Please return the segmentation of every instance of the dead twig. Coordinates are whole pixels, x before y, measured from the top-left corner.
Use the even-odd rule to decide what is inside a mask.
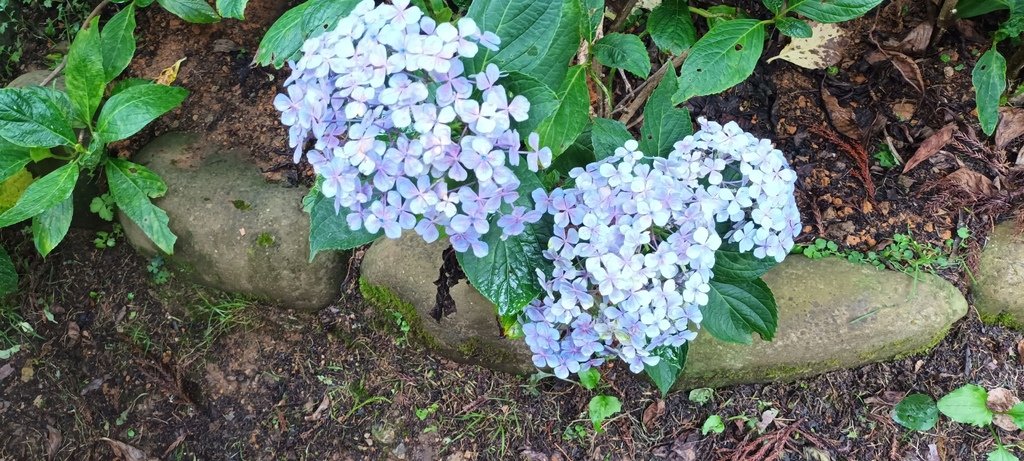
[[[664,65],[640,85],[637,88],[633,93],[628,94],[621,100],[630,102],[625,106],[621,106],[612,111],[609,115],[613,115],[621,109],[623,113],[617,120],[629,126],[632,118],[643,106],[667,73],[669,68],[674,69],[682,64],[686,57],[688,52],[684,52],[680,55],[675,57],[670,61],[666,61]]]

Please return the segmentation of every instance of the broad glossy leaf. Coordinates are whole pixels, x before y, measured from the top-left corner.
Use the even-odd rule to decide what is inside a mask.
[[[728,342],[748,344],[752,342],[751,334],[757,332],[764,340],[771,340],[774,336],[777,326],[778,318],[777,307],[773,296],[768,286],[760,279],[742,282],[725,282],[712,279],[708,305],[701,308],[703,316],[702,328],[708,331],[717,339]]]
[[[244,20],[244,13],[248,0],[217,0],[216,3],[217,10],[221,17],[238,19],[239,20]]]
[[[211,23],[218,22],[220,18],[211,6],[204,0],[157,0],[157,3],[169,12],[188,22],[197,23]]]
[[[781,34],[795,38],[811,38],[813,35],[813,31],[810,25],[800,19],[789,17],[782,17],[777,20],[775,24]]]
[[[583,0],[583,12],[588,21],[584,23],[582,21],[580,25],[586,28],[582,36],[589,41],[593,41],[596,30],[604,19],[605,5],[605,0]]]
[[[319,35],[336,24],[343,17],[349,14],[360,0],[309,0],[285,12],[270,28],[263,37],[259,45],[255,58],[255,62],[264,66],[271,65],[276,68],[282,67],[288,60],[296,58],[298,53],[306,39]]]
[[[600,380],[600,373],[597,367],[591,367],[585,371],[581,371],[577,373],[581,384],[585,389],[592,390],[596,388]]]
[[[516,127],[521,135],[525,136],[536,129],[540,123],[555,111],[559,105],[558,95],[543,83],[528,75],[517,72],[510,72],[507,76],[503,77],[500,82],[508,91],[515,95],[523,95],[530,103],[529,118],[523,122],[518,122]]]
[[[567,176],[569,171],[575,167],[583,167],[590,163],[607,157],[610,153],[605,154],[603,157],[596,157],[592,142],[592,124],[588,124],[572,144],[558,157],[553,161],[548,171],[560,173],[563,176]]]
[[[814,21],[825,23],[833,23],[847,21],[860,17],[879,4],[883,0],[792,0],[788,6],[788,10],[802,15]]]
[[[539,133],[541,145],[550,147],[554,158],[558,156],[576,139],[586,126],[589,119],[589,113],[590,105],[589,92],[586,82],[586,67],[582,65],[570,67],[562,86],[556,94],[559,101],[558,108],[548,118],[541,122],[536,131]]]
[[[38,215],[47,209],[65,200],[70,196],[79,177],[79,169],[76,163],[68,163],[30,184],[14,206],[0,215],[0,227],[6,227]]]
[[[685,365],[688,349],[688,344],[684,344],[678,348],[667,346],[663,346],[655,349],[654,354],[660,357],[659,363],[655,365],[646,365],[645,370],[646,374],[652,379],[664,397],[671,389]]]
[[[304,209],[310,216],[309,256],[311,262],[318,252],[334,250],[340,251],[352,249],[371,242],[381,236],[383,232],[370,233],[363,228],[354,231],[350,229],[347,223],[347,214],[340,214],[335,211],[333,198],[327,198],[321,193],[319,187],[314,187],[303,201]]]
[[[737,244],[730,243],[722,246],[715,254],[715,264],[713,268],[714,280],[722,282],[736,282],[751,281],[759,278],[778,263],[772,258],[756,258],[752,252],[740,252]]]
[[[1009,8],[1010,0],[960,0],[956,5],[956,16],[960,18],[969,18],[982,15],[990,12]]]
[[[493,51],[481,47],[478,55],[466,64],[466,73],[480,72],[490,61],[496,64],[504,71],[518,71],[532,76],[553,88],[560,88],[566,67],[576,52],[581,38],[580,24],[583,14],[579,0],[475,0],[470,6],[466,16],[475,20],[481,30],[494,32],[501,40],[499,51]]]
[[[600,432],[602,423],[610,417],[621,411],[621,402],[617,397],[604,395],[598,395],[591,398],[588,405],[589,415],[595,431]]]
[[[13,262],[8,254],[3,247],[0,247],[0,296],[4,296],[16,291],[18,286],[18,275],[14,266]]]
[[[993,46],[978,60],[972,72],[972,83],[975,88],[978,117],[983,131],[987,135],[993,134],[998,123],[999,115],[998,111],[1000,99],[1006,88],[1006,78],[1007,64],[1005,59]]]
[[[71,106],[66,94],[49,88],[36,87],[18,88],[0,89],[0,136],[13,144],[24,147],[42,147],[46,148],[62,145],[72,146],[77,143],[68,117]]]
[[[752,72],[763,50],[765,34],[764,25],[753,19],[735,19],[718,24],[700,39],[691,49],[688,57],[682,66],[678,91],[671,100],[677,104],[692,97],[720,93],[745,80]]]
[[[935,401],[929,396],[924,394],[916,393],[908,395],[904,398],[894,407],[892,415],[894,421],[909,429],[919,431],[927,431],[932,429],[935,425],[938,419],[938,410]]]
[[[101,35],[104,75],[105,82],[110,82],[123,72],[130,62],[136,50],[136,41],[134,37],[134,32],[136,25],[134,4],[129,3],[121,11],[116,14],[104,25]]]
[[[991,423],[993,418],[993,413],[987,406],[988,391],[979,385],[967,384],[951,392],[939,400],[937,406],[940,412],[956,422],[973,425],[979,427],[983,427]]]
[[[612,33],[603,37],[593,44],[593,51],[596,58],[600,63],[606,66],[625,70],[641,78],[645,78],[649,75],[651,68],[651,63],[645,46],[638,36],[630,34]]]
[[[166,185],[158,175],[143,166],[121,159],[112,158],[107,161],[105,170],[111,195],[120,210],[132,220],[153,242],[159,249],[171,255],[177,238],[168,226],[169,220],[166,212],[154,205],[150,199],[159,197],[166,193]]]
[[[624,124],[616,120],[601,118],[594,118],[591,137],[593,148],[595,152],[600,152],[603,158],[613,155],[614,151],[618,148],[623,146],[626,141],[633,138]]]
[[[495,304],[501,317],[518,317],[524,307],[542,292],[537,280],[535,268],[546,272],[551,269],[551,263],[541,255],[551,234],[551,220],[543,219],[538,223],[526,226],[526,230],[520,235],[501,240],[502,229],[496,224],[498,219],[495,215],[490,222],[490,230],[480,239],[488,245],[489,251],[484,257],[477,257],[470,251],[457,253],[457,258],[469,281],[483,296]],[[518,191],[520,196],[514,204],[532,209],[534,204],[530,196],[532,191],[543,186],[538,178],[521,163],[514,170],[521,183]]]
[[[66,199],[47,209],[40,214],[32,218],[32,231],[34,244],[38,252],[45,257],[63,240],[69,230],[73,215],[73,197],[69,195]]]
[[[667,156],[672,149],[674,144],[686,136],[693,133],[692,124],[689,113],[686,109],[676,108],[672,102],[672,97],[677,91],[678,82],[674,68],[669,68],[666,74],[646,103],[644,110],[644,121],[641,129],[640,148],[645,154],[655,156]]]
[[[102,98],[106,83],[104,67],[104,63],[98,18],[95,18],[89,26],[80,30],[71,45],[67,55],[67,62],[64,73],[67,91],[79,120],[91,126],[92,118]]]
[[[665,0],[652,10],[647,21],[647,30],[657,47],[663,51],[677,55],[689,48],[696,42],[696,32],[689,9],[687,0]]]
[[[1003,446],[997,446],[995,449],[987,454],[986,461],[1019,461],[1019,458],[1013,454]]]
[[[96,126],[96,134],[108,143],[126,138],[136,133],[158,117],[180,105],[188,93],[184,88],[153,84],[141,84],[126,88],[108,99],[102,108]]]
[[[15,145],[0,137],[0,181],[1,183],[22,170],[31,160],[29,149]]]
[[[762,0],[762,2],[773,14],[777,14],[781,9],[784,3],[784,0]]]
[[[1007,413],[1012,419],[1015,425],[1020,429],[1024,430],[1024,402],[1020,402],[1010,409]]]

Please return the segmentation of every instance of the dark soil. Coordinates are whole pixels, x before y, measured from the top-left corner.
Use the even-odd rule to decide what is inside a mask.
[[[943,421],[929,433],[911,433],[891,421],[890,408],[908,391],[939,396],[965,383],[1022,390],[1022,334],[980,324],[973,309],[936,348],[926,354],[792,382],[737,386],[716,390],[710,403],[697,404],[678,392],[662,400],[652,385],[617,365],[605,368],[605,392],[622,398],[624,409],[597,435],[585,415],[592,392],[564,382],[530,380],[436,358],[403,337],[390,313],[371,309],[352,287],[336,304],[316,314],[301,314],[255,301],[227,297],[177,282],[155,285],[142,258],[120,241],[113,249],[95,250],[91,233],[76,230],[49,258],[41,259],[21,232],[4,231],[3,245],[19,261],[22,284],[13,312],[33,327],[35,335],[18,335],[0,319],[0,325],[20,340],[23,349],[0,367],[0,460],[107,460],[116,455],[108,439],[129,444],[158,459],[458,459],[889,460],[975,460],[993,448],[989,432]],[[978,133],[969,72],[985,45],[949,31],[924,53],[912,55],[926,86],[921,93],[888,62],[869,63],[866,56],[880,48],[891,49],[913,28],[932,17],[925,2],[893,1],[860,20],[843,25],[855,39],[834,72],[804,70],[782,61],[760,63],[754,76],[726,94],[690,101],[692,113],[724,122],[734,120],[750,132],[775,140],[800,174],[798,199],[806,226],[802,242],[821,237],[860,251],[881,250],[899,232],[940,246],[963,226],[973,231],[964,254],[971,263],[993,223],[1020,211],[1019,172],[1013,169],[1022,140],[999,152]],[[289,4],[270,0],[251,0],[245,22],[189,25],[154,7],[139,16],[139,52],[128,73],[151,78],[184,57],[176,82],[192,92],[183,106],[116,150],[127,157],[155,136],[171,130],[197,131],[223,146],[247,148],[270,179],[303,182],[309,170],[292,165],[285,134],[270,103],[287,71],[249,67],[260,36]],[[870,156],[886,143],[906,162],[925,138],[951,122],[960,128],[955,141],[907,174],[882,167]],[[862,135],[853,140],[836,131],[821,96],[823,88],[853,112]],[[990,188],[944,180],[963,166],[990,180]],[[700,435],[701,424],[714,413],[728,420],[723,435]],[[966,290],[968,281],[959,267],[940,273]],[[736,2],[755,15],[763,14],[759,2]],[[775,36],[764,54],[772,57],[783,43]],[[1005,444],[1021,443],[1020,435],[1001,432]],[[769,410],[778,410],[775,420],[756,427]]]

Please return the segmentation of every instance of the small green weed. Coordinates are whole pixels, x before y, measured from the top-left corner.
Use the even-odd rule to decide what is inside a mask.
[[[899,166],[901,162],[888,146],[883,144],[879,146],[878,151],[872,156],[882,168],[889,169]]]
[[[165,261],[161,256],[157,255],[152,258],[147,266],[147,270],[150,274],[153,282],[159,285],[163,284],[169,281],[171,275],[165,266]]]
[[[389,310],[389,312],[394,319],[400,335],[394,339],[394,343],[397,347],[408,343],[408,338],[411,328],[409,323],[400,312],[393,310]]]
[[[812,259],[819,259],[830,256],[843,258],[853,262],[870,264],[880,269],[888,268],[913,275],[924,272],[933,274],[941,270],[956,268],[967,269],[963,256],[958,255],[957,251],[967,247],[971,234],[968,228],[962,227],[957,230],[958,243],[955,239],[947,239],[942,246],[916,241],[910,233],[893,235],[891,244],[878,252],[872,251],[866,253],[853,250],[841,250],[836,242],[820,238],[809,244],[797,244],[792,251]]]
[[[243,312],[252,304],[247,300],[237,297],[233,298],[227,297],[220,299],[210,299],[199,292],[198,297],[200,301],[191,308],[192,317],[206,324],[200,345],[207,346],[213,343],[219,336],[236,327],[251,325],[251,319]]]
[[[102,219],[109,222],[114,219],[115,202],[110,193],[105,193],[99,196],[94,197],[90,203],[90,211],[98,215]]]
[[[114,223],[110,231],[97,231],[96,236],[93,241],[94,244],[97,249],[106,249],[116,247],[117,240],[123,237],[123,230],[120,224]]]

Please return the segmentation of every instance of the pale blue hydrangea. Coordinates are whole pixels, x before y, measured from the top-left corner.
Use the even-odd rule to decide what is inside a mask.
[[[552,273],[537,273],[545,294],[526,308],[522,328],[537,366],[551,368],[561,379],[617,356],[637,373],[660,360],[654,350],[661,346],[680,346],[696,337],[702,318],[701,307],[708,303],[716,252],[726,243],[735,243],[741,251],[782,262],[802,227],[794,196],[796,176],[782,155],[769,141],[755,138],[732,121],[724,126],[700,118],[700,131],[677,142],[667,158],[651,158],[638,151],[638,142],[630,140],[604,160],[571,170],[572,187],[533,192],[537,210],[553,216],[554,228],[544,255],[554,266]]]
[[[331,31],[305,41],[299,61],[289,63],[294,73],[285,81],[286,91],[273,101],[288,129],[296,163],[305,155],[322,181],[321,189],[353,230],[382,231],[387,237],[396,238],[409,229],[431,242],[439,238],[442,229],[458,252],[472,250],[477,257],[487,255],[488,245],[481,240],[496,219],[503,239],[523,232],[526,225],[538,222],[543,213],[514,206],[521,183],[511,168],[519,165],[522,145],[514,123],[526,121],[531,103],[522,95],[511,95],[500,83],[503,73],[492,63],[478,74],[466,75],[462,58],[473,58],[482,47],[496,51],[499,40],[494,33],[481,31],[471,18],[461,18],[455,23],[437,23],[405,0],[378,5],[364,0]],[[536,133],[528,135],[527,167],[534,172],[551,164],[551,149],[540,146]]]

